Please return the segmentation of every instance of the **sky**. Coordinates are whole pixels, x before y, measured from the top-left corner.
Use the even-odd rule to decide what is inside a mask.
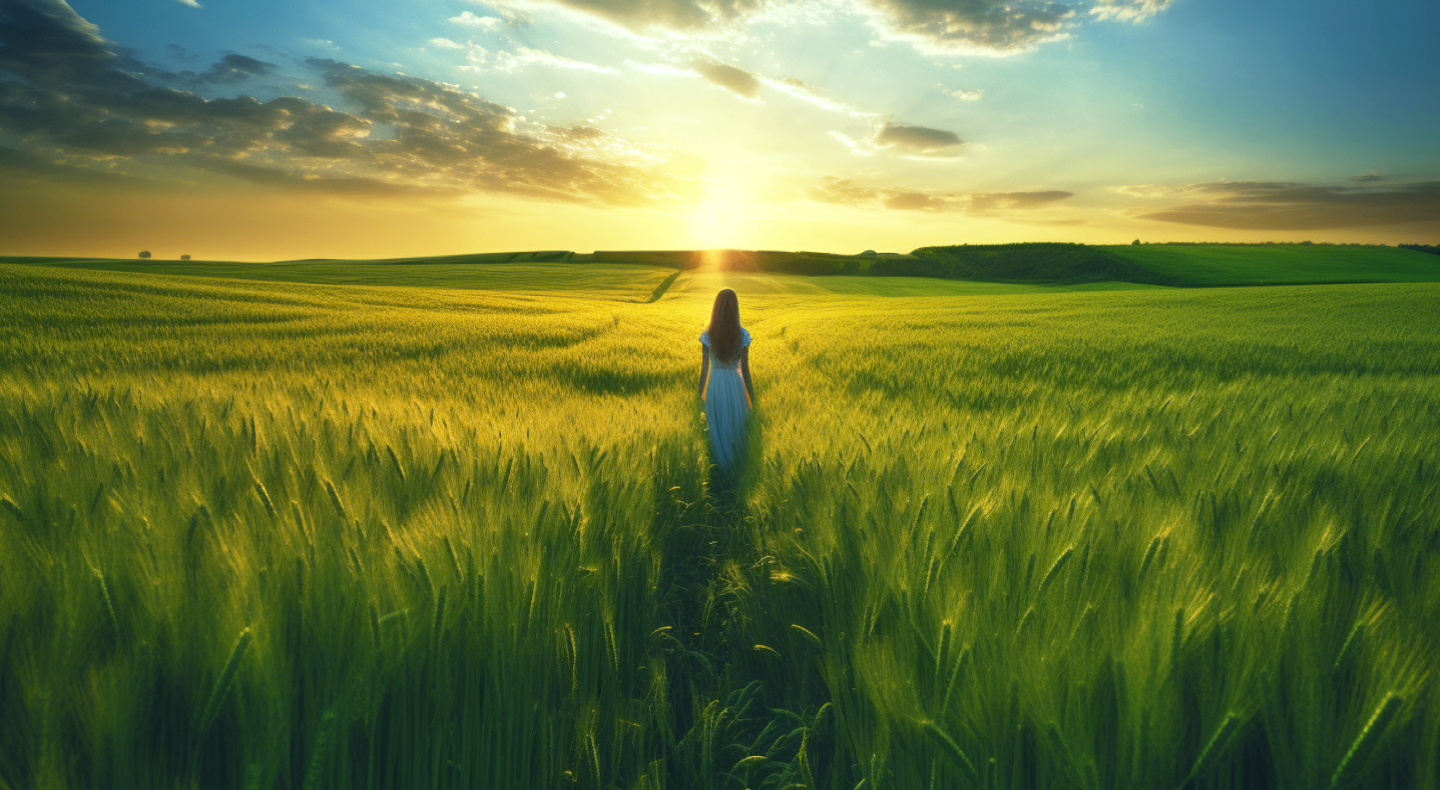
[[[1434,0],[903,0],[327,0],[0,0],[0,254],[193,257],[242,260],[413,256],[495,251],[723,248],[902,252],[926,245],[1036,241],[1103,243],[1194,241],[1440,242],[1440,12]]]

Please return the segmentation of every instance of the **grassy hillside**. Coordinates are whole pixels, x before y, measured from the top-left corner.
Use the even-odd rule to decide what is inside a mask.
[[[1411,282],[1440,281],[1440,258],[1408,250],[1386,247],[1312,245],[1127,245],[1098,248],[1112,253],[1148,273],[1152,282],[1188,286],[1263,285],[1322,283]]]
[[[912,260],[879,262],[871,269],[876,273],[986,281],[1036,281],[1062,283],[1114,281],[1152,281],[1142,269],[1103,249],[1080,244],[1054,243],[1000,245],[969,245],[921,248],[914,251]]]
[[[1072,284],[973,281],[901,276],[812,276],[776,274],[762,272],[686,271],[680,275],[671,287],[672,293],[712,298],[718,289],[728,287],[744,294],[757,295],[806,294],[818,297],[841,295],[868,297],[986,296],[990,295],[1055,293],[1082,290],[1114,290],[1148,288],[1152,286],[1119,282]]]
[[[1407,250],[1385,247],[1308,245],[1144,245],[1100,246],[1043,243],[1006,245],[972,245],[916,249],[913,260],[876,263],[869,273],[1003,281],[1041,281],[1063,283],[1120,281],[1182,287],[1385,282],[1440,282],[1440,259]]]
[[[153,275],[185,275],[201,277],[301,283],[421,287],[478,290],[544,292],[571,290],[590,293],[600,298],[616,298],[642,301],[672,270],[636,265],[590,264],[585,266],[554,263],[359,261],[311,261],[259,263],[180,261],[92,260],[59,264],[69,268],[101,270]]]
[[[709,470],[694,351],[714,293],[675,286],[653,305],[567,294],[250,282],[34,266],[0,267],[0,787],[89,787],[714,787],[1436,787],[1440,755],[1440,553],[1440,329],[1431,317],[1440,285],[1129,291],[909,298],[752,292],[737,278],[757,389],[748,467],[734,483]]]
[[[801,275],[863,275],[879,260],[891,260],[909,257],[898,255],[847,255],[812,252],[724,250],[697,251],[597,251],[590,255],[576,255],[573,262],[639,263],[685,269],[721,269],[731,271],[749,271]]]

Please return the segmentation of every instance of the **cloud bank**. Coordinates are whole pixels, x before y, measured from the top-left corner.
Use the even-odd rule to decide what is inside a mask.
[[[311,59],[304,63],[346,106],[343,111],[298,95],[262,101],[247,95],[213,98],[178,87],[223,87],[277,74],[275,65],[240,55],[227,55],[203,74],[189,78],[154,69],[117,50],[62,0],[7,0],[0,8],[0,143],[9,152],[0,159],[0,168],[13,176],[83,178],[82,172],[151,174],[186,170],[223,175],[281,189],[357,195],[415,191],[451,192],[484,191],[522,194],[545,199],[618,205],[646,205],[695,198],[701,187],[694,162],[665,147],[634,145],[589,127],[555,127],[531,123],[510,108],[449,85],[412,77],[381,74],[335,60]]]
[[[927,50],[971,52],[978,54],[1005,54],[1023,51],[1044,43],[1064,38],[1077,12],[1073,7],[1046,0],[1019,0],[1015,3],[996,0],[864,0],[874,14],[874,23],[887,38],[907,40]]]
[[[1244,230],[1310,230],[1440,222],[1440,181],[1374,186],[1339,186],[1260,181],[1217,181],[1176,186],[1143,185],[1119,188],[1121,194],[1152,199],[1182,199],[1184,203],[1159,210],[1139,209],[1134,215],[1142,219],[1199,226]],[[1378,180],[1365,174],[1353,180],[1366,185]]]
[[[868,18],[882,38],[907,41],[926,51],[1000,55],[1025,51],[1045,43],[1070,37],[1071,31],[1091,21],[1143,22],[1165,10],[1174,0],[1075,0],[1072,4],[1050,0],[841,0],[838,6]],[[771,11],[780,11],[786,4],[759,0],[497,0],[492,5],[527,12],[543,8],[560,9],[640,35],[714,35]]]

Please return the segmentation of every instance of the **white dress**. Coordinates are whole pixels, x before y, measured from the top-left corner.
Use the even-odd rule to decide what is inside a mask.
[[[705,411],[712,445],[717,463],[727,471],[733,469],[736,461],[742,453],[746,434],[746,423],[750,409],[749,399],[741,372],[739,355],[730,364],[722,363],[711,350],[709,355],[710,367],[705,389]],[[742,328],[742,348],[748,348],[752,339],[747,330]],[[700,343],[710,350],[708,330],[700,335]]]

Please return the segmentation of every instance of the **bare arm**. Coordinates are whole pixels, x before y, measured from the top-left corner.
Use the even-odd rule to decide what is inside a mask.
[[[749,404],[753,406],[754,402],[753,387],[748,359],[749,346],[745,346],[741,348],[740,359],[740,365]]]
[[[699,381],[699,398],[704,399],[705,391],[709,368],[709,349],[702,344],[702,363]]]

